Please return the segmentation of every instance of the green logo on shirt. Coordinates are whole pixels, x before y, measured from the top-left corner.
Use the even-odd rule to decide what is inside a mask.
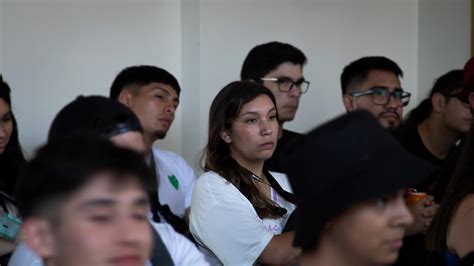
[[[168,178],[172,186],[177,190],[178,190],[179,186],[179,182],[175,175],[169,175]]]

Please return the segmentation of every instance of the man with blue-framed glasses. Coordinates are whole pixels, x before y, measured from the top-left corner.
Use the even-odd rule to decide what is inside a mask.
[[[393,61],[385,57],[379,56],[371,56],[369,57],[364,57],[352,62],[344,68],[341,78],[341,82],[343,97],[343,102],[346,109],[349,112],[361,109],[368,110],[376,117],[383,127],[392,129],[398,127],[401,123],[403,115],[403,107],[408,105],[411,94],[403,90],[401,86],[400,79],[403,75],[401,68]]]

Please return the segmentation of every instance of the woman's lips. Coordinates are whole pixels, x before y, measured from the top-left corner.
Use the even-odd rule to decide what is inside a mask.
[[[399,238],[401,239],[396,239],[388,242],[388,244],[391,248],[396,249],[400,249],[403,243],[403,239]]]
[[[259,146],[266,149],[273,149],[274,145],[274,142],[268,142],[264,143],[260,145]]]

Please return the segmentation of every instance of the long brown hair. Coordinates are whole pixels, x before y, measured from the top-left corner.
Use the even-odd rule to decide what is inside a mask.
[[[462,200],[469,194],[474,193],[474,164],[472,161],[474,157],[474,127],[471,127],[456,167],[448,186],[444,197],[427,233],[426,242],[428,249],[435,251],[442,252],[446,250],[447,246],[447,242],[446,240],[448,227],[452,217]]]
[[[275,205],[261,193],[251,177],[252,173],[247,169],[238,164],[236,160],[231,157],[229,145],[221,139],[221,132],[230,129],[232,124],[238,116],[243,106],[261,95],[267,95],[276,107],[276,103],[273,94],[266,88],[252,81],[237,81],[229,84],[222,89],[217,95],[213,101],[210,109],[209,122],[208,143],[206,147],[204,169],[206,171],[214,171],[230,182],[250,201],[260,218],[274,218],[283,216],[286,212],[286,210]]]

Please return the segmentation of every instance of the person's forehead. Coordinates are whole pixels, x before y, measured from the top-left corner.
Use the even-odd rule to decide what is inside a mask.
[[[299,78],[303,77],[303,69],[301,65],[299,64],[295,64],[291,62],[284,62],[279,65],[267,74],[266,77],[272,76],[273,77],[282,77],[280,76],[294,78]]]
[[[154,82],[141,86],[141,91],[145,91],[147,92],[151,91],[160,90],[172,96],[172,97],[179,98],[179,97],[175,89],[170,85],[164,83],[158,82]]]
[[[372,70],[368,72],[367,77],[364,83],[365,84],[376,85],[395,86],[400,87],[400,81],[398,77],[395,73],[389,71],[383,70]]]
[[[105,172],[94,174],[89,182],[84,185],[77,191],[70,196],[68,205],[77,207],[86,202],[105,198],[114,200],[117,204],[122,203],[130,203],[140,198],[146,197],[146,193],[139,181],[137,176],[130,174],[120,173],[123,177],[119,180],[111,176],[119,173]]]
[[[266,112],[276,109],[271,99],[268,95],[262,94],[261,94],[251,101],[243,105],[243,106],[240,112],[240,115],[244,115],[249,113],[253,113]]]
[[[0,112],[3,114],[11,111],[10,107],[4,99],[0,98]]]

